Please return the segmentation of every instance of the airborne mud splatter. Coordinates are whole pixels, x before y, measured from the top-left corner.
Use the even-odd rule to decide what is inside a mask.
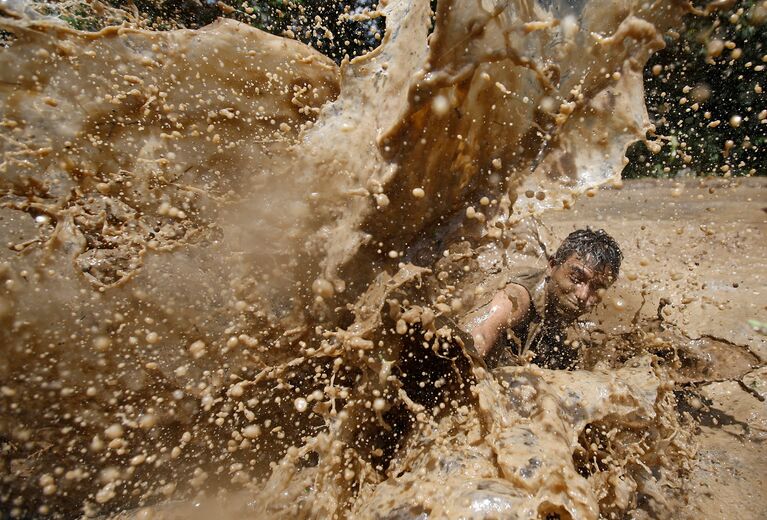
[[[0,421],[5,465],[0,500],[7,516],[249,517],[350,518],[671,518],[688,500],[696,453],[695,420],[719,398],[710,387],[701,398],[674,383],[695,382],[699,371],[663,323],[600,341],[598,330],[573,341],[598,343],[606,354],[580,372],[553,372],[526,365],[488,371],[456,325],[514,270],[541,260],[539,243],[518,223],[531,214],[571,207],[576,195],[619,178],[626,148],[649,130],[642,89],[642,66],[690,6],[682,2],[553,2],[439,1],[432,34],[428,1],[392,0],[380,6],[388,27],[380,48],[339,68],[309,47],[226,20],[201,29],[159,33],[117,26],[86,34],[23,13],[23,4],[3,4],[0,26],[11,35],[0,56],[2,146],[0,228],[6,246],[0,253],[2,343]],[[765,359],[744,356],[742,377]]]

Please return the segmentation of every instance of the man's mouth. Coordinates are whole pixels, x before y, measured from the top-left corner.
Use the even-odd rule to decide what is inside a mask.
[[[564,307],[569,310],[576,312],[581,313],[587,310],[585,306],[586,305],[582,305],[577,301],[571,298],[564,298],[562,301]]]

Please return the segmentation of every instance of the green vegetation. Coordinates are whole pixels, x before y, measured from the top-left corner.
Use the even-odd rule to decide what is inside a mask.
[[[364,53],[377,46],[383,34],[383,18],[355,20],[353,15],[374,10],[375,0],[343,0],[334,2],[309,0],[103,0],[66,0],[62,2],[36,3],[36,9],[42,14],[56,16],[77,30],[96,31],[110,25],[115,25],[125,22],[152,30],[168,30],[184,28],[199,28],[223,17],[234,19],[271,33],[296,39],[312,46],[340,63],[346,57],[352,58]]]
[[[767,322],[761,322],[757,320],[748,320],[749,325],[756,331],[760,333],[761,334],[767,335]]]
[[[648,111],[656,127],[656,143],[664,145],[653,154],[644,143],[636,143],[627,153],[630,161],[623,173],[625,178],[646,177],[707,176],[747,176],[767,174],[767,94],[767,73],[767,2],[750,0],[736,2],[728,9],[706,16],[690,14],[683,30],[667,38],[667,48],[653,55],[645,70],[645,86]]]

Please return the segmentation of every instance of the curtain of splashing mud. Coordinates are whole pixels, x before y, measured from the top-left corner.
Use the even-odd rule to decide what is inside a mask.
[[[662,395],[654,375],[627,388],[613,375],[564,375],[523,369],[506,380],[524,399],[502,389],[470,356],[461,355],[439,316],[461,314],[460,306],[444,306],[444,287],[427,270],[400,264],[407,260],[429,268],[456,241],[471,238],[478,251],[504,258],[512,223],[531,212],[570,206],[574,194],[619,176],[626,147],[649,129],[642,93],[642,68],[650,52],[662,46],[662,31],[677,24],[688,6],[681,2],[597,1],[575,2],[440,1],[433,34],[427,0],[392,0],[382,5],[388,28],[381,47],[341,68],[308,47],[226,20],[197,31],[150,32],[116,27],[90,35],[20,15],[21,5],[2,4],[1,27],[12,35],[0,55],[2,235],[0,313],[2,341],[0,423],[8,452],[2,504],[22,516],[109,513],[207,489],[256,486],[246,512],[278,516],[389,515],[400,517],[506,514],[595,518],[599,511],[634,507],[637,486],[650,495],[649,480],[606,471],[589,479],[577,473],[571,455],[587,423],[603,419],[651,430]],[[453,452],[452,465],[439,457]]]

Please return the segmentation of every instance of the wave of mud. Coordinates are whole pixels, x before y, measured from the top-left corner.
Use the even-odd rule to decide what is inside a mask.
[[[7,247],[0,251],[2,341],[0,423],[4,454],[2,506],[13,517],[125,515],[135,517],[466,518],[526,518],[669,517],[678,506],[693,447],[675,408],[669,358],[630,357],[593,371],[555,372],[528,366],[487,370],[455,323],[492,291],[492,281],[511,274],[538,246],[514,223],[542,210],[570,207],[576,194],[619,177],[626,147],[650,129],[643,98],[642,71],[649,54],[663,46],[662,33],[691,8],[683,2],[551,2],[441,1],[434,19],[426,0],[391,0],[380,5],[388,28],[380,48],[339,68],[309,47],[226,20],[196,31],[149,32],[120,26],[86,34],[23,13],[23,4],[1,3],[0,27],[9,33],[0,55],[1,133],[0,226]]]

